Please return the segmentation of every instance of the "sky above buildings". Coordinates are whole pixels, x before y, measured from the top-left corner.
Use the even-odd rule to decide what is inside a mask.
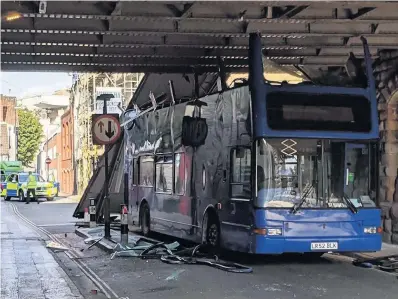
[[[1,94],[6,95],[15,96],[19,98],[29,95],[44,94],[50,94],[57,90],[71,87],[72,83],[72,73],[50,72],[1,72]]]

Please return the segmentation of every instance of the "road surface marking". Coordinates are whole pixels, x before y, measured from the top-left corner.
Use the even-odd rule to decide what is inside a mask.
[[[64,252],[71,260],[75,262],[82,272],[91,280],[92,280],[95,285],[97,285],[100,290],[104,293],[107,298],[112,299],[112,298],[106,290],[107,288],[109,292],[111,292],[114,298],[119,299],[120,298],[113,289],[100,278],[82,261],[78,259],[78,255],[75,253],[73,248],[70,248],[69,252]],[[45,229],[39,227],[34,223],[20,213],[18,209],[13,203],[9,203],[13,208],[15,214],[21,219],[25,222],[46,235],[52,240],[59,243],[61,245],[66,247],[58,238]]]

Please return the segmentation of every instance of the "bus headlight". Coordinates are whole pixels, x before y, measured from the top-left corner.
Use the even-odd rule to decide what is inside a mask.
[[[280,228],[268,228],[267,231],[267,235],[272,236],[282,235],[282,229]]]
[[[376,234],[377,232],[377,227],[365,227],[364,229],[364,233],[367,234]]]
[[[255,228],[254,230],[253,228],[253,233],[258,234],[256,235],[260,235],[277,236],[282,235],[282,228]]]

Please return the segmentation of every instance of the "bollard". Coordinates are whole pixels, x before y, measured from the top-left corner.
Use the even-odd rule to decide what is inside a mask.
[[[90,221],[90,217],[89,210],[90,209],[86,208],[84,210],[84,223],[89,223]]]
[[[122,204],[121,207],[121,244],[123,245],[127,245],[128,243],[128,213],[127,206],[124,204]]]
[[[95,198],[90,198],[90,204],[89,208],[90,218],[90,228],[93,228],[97,226],[96,223],[96,202]]]

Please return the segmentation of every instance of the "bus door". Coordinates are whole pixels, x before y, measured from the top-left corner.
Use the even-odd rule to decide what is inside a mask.
[[[252,196],[253,192],[251,184],[252,168],[251,147],[233,147],[230,152],[229,194],[229,201],[226,207],[222,209],[223,219],[222,223],[223,237],[222,237],[227,246],[246,246],[250,243],[247,237],[249,236],[248,231],[254,219],[251,217],[252,205]],[[242,250],[247,250],[247,248],[235,248]]]
[[[347,197],[352,201],[354,205],[358,207],[362,206],[362,200],[370,201],[370,183],[371,179],[370,175],[371,173],[370,169],[371,165],[370,161],[371,161],[370,157],[369,148],[368,144],[360,144],[346,143],[345,148],[344,173],[344,192]]]

